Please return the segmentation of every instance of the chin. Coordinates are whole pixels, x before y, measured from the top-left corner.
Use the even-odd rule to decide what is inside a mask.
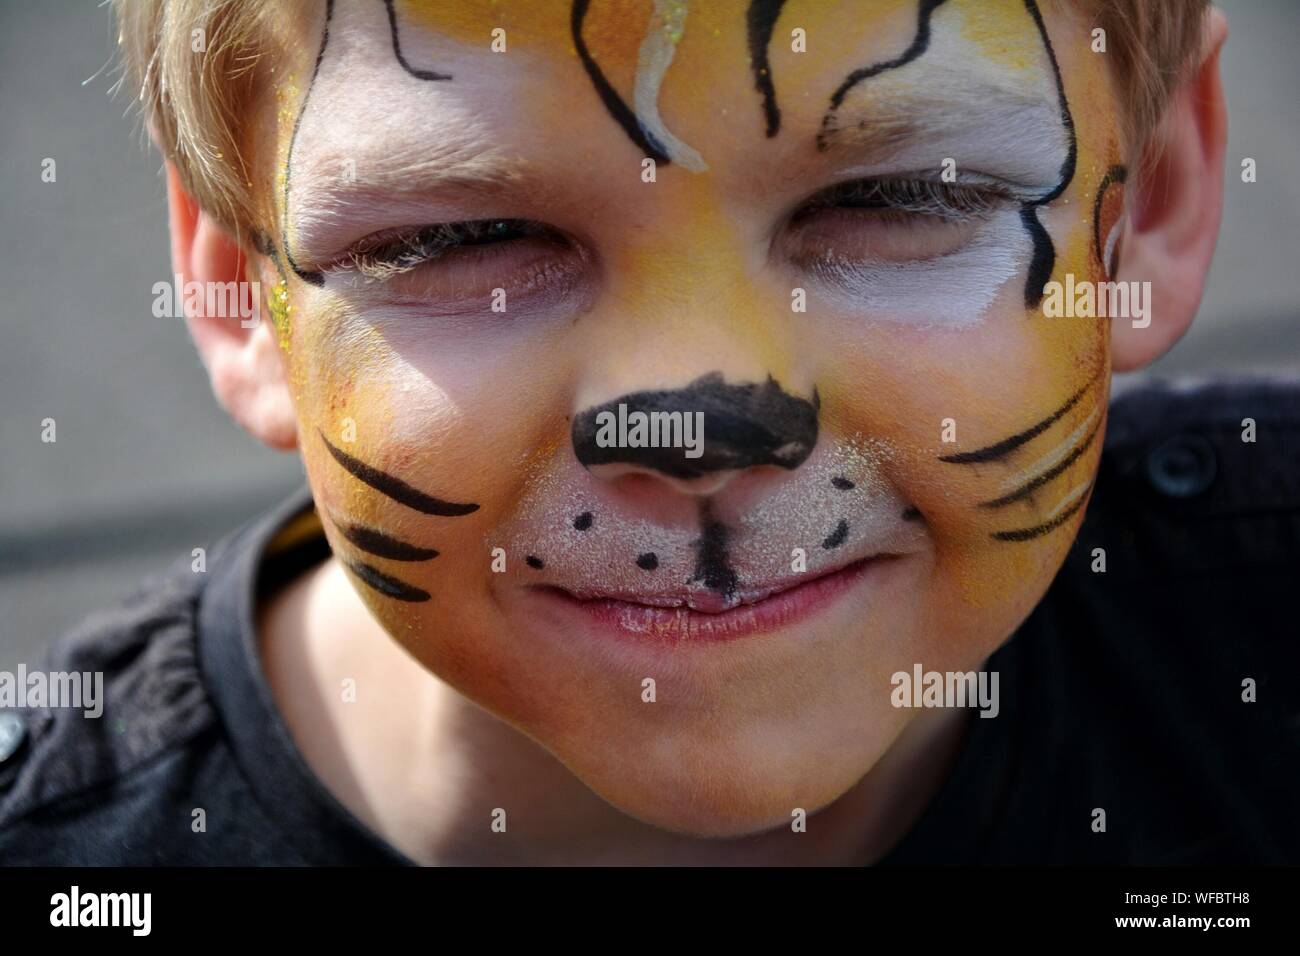
[[[602,745],[574,755],[569,768],[596,794],[627,815],[661,829],[697,838],[738,838],[790,827],[797,809],[810,816],[842,797],[869,771],[883,742],[860,739],[856,750],[834,750],[820,744],[828,735],[792,726],[780,739],[752,734],[714,736],[706,730],[685,728],[679,734],[607,747]]]
[[[867,774],[905,726],[908,714],[889,704],[889,675],[896,667],[882,663],[884,623],[863,627],[863,603],[850,601],[822,621],[685,649],[628,647],[617,639],[601,653],[578,641],[573,631],[542,631],[535,618],[533,640],[545,645],[564,640],[574,655],[529,668],[532,704],[520,726],[553,754],[592,791],[625,814],[659,828],[695,837],[736,838],[790,826],[796,809],[810,816],[843,796]],[[647,676],[655,680],[655,702],[642,699]]]

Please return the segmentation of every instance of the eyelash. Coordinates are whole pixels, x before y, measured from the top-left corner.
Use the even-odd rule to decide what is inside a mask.
[[[893,178],[856,179],[837,185],[816,195],[797,210],[791,221],[796,222],[819,210],[829,208],[851,208],[876,209],[889,213],[929,216],[951,222],[963,222],[980,217],[995,209],[1011,197],[1009,191],[994,184],[980,185],[939,183],[931,180]]]
[[[413,270],[451,251],[479,246],[493,246],[509,240],[553,235],[552,230],[540,223],[523,219],[484,219],[435,224],[404,233],[381,235],[364,240],[350,251],[342,262],[329,268],[326,272],[356,272],[368,279],[382,281]]]
[[[324,271],[359,274],[366,279],[379,282],[416,269],[452,251],[473,247],[501,245],[509,241],[532,237],[556,237],[552,229],[534,220],[501,218],[440,223],[401,233],[380,234],[362,241],[339,262]],[[925,216],[949,222],[966,222],[981,217],[1011,198],[1010,192],[995,185],[946,184],[924,179],[886,178],[856,179],[828,188],[803,204],[790,219],[793,225],[824,209],[869,209],[900,216]]]

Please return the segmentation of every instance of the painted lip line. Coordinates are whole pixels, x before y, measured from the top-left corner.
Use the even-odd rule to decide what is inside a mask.
[[[635,600],[608,596],[580,597],[557,586],[539,586],[537,592],[577,610],[603,628],[637,640],[669,644],[688,642],[720,642],[774,630],[813,615],[874,569],[899,555],[880,554],[852,562],[806,580],[747,594],[739,604],[726,602],[715,594],[686,597],[656,596],[636,596]]]

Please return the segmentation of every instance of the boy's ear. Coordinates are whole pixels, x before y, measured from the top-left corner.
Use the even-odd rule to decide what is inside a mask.
[[[272,323],[264,316],[260,291],[247,301],[241,284],[240,302],[252,301],[258,320],[250,329],[239,316],[221,317],[195,314],[186,306],[186,322],[207,370],[218,402],[243,428],[270,447],[287,450],[297,446],[296,420],[286,372]],[[196,281],[206,289],[209,283],[247,283],[245,251],[187,194],[172,163],[167,163],[167,175],[172,268],[185,284]]]
[[[1167,352],[1189,327],[1199,305],[1218,234],[1223,204],[1223,169],[1227,132],[1227,116],[1219,69],[1219,55],[1227,33],[1227,24],[1219,10],[1211,8],[1206,18],[1197,63],[1169,100],[1158,131],[1145,144],[1143,168],[1131,171],[1126,190],[1126,213],[1120,243],[1116,281],[1150,281],[1150,325],[1136,328],[1129,320],[1112,320],[1112,364],[1115,372],[1139,369]]]

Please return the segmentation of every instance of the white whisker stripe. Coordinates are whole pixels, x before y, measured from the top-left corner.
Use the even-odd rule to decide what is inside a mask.
[[[1093,479],[1089,478],[1088,480],[1072,489],[1064,499],[1050,512],[1045,517],[1045,522],[1049,522],[1073,505],[1086,494],[1093,484]]]
[[[1060,443],[1038,460],[1004,481],[1002,487],[1003,493],[1010,493],[1040,475],[1044,474],[1070,454],[1100,417],[1101,408],[1098,404],[1087,417]]]

